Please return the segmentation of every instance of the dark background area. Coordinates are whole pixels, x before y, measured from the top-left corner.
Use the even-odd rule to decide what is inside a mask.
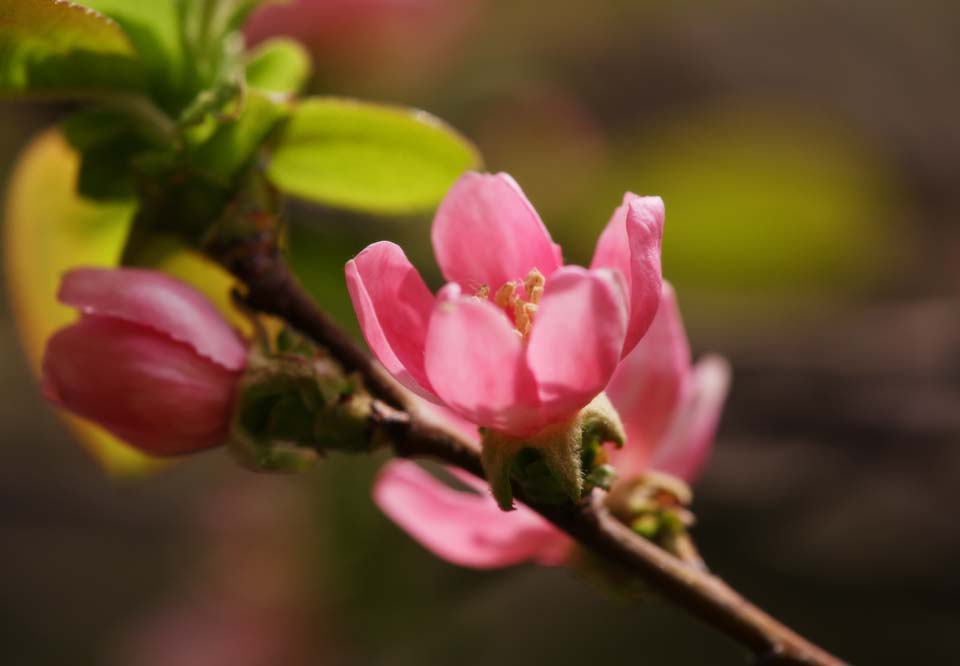
[[[360,21],[336,38],[307,30],[318,56],[313,91],[393,101],[428,108],[476,140],[490,168],[515,175],[572,262],[588,262],[597,236],[624,190],[665,196],[664,273],[676,286],[694,350],[722,352],[734,366],[734,384],[712,459],[696,491],[696,539],[711,568],[771,613],[854,664],[954,663],[960,614],[960,531],[957,527],[960,469],[960,128],[960,6],[928,0],[914,2],[584,0],[423,3],[430,10],[373,25]],[[335,457],[301,477],[271,478],[240,471],[223,452],[206,453],[146,477],[110,479],[85,452],[42,400],[18,346],[10,310],[3,306],[0,335],[0,654],[8,664],[59,664],[251,666],[314,664],[742,664],[738,647],[656,600],[632,607],[565,571],[528,566],[486,573],[462,570],[434,559],[378,513],[369,500],[370,480],[381,460]],[[344,261],[374,239],[396,239],[437,286],[439,278],[428,243],[430,216],[377,220],[294,204],[290,209],[292,258],[303,280],[328,309],[356,330],[341,274]],[[19,150],[67,109],[5,103],[0,108],[0,166],[6,182]]]

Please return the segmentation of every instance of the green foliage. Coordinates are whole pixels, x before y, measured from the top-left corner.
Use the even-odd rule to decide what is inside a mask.
[[[129,115],[117,109],[108,107],[90,107],[76,113],[65,121],[62,129],[66,138],[82,157],[77,182],[77,193],[87,198],[99,201],[133,199],[135,191],[135,178],[131,163],[137,154],[148,145],[147,139],[141,134],[138,126]]]
[[[459,175],[480,163],[479,154],[471,143],[441,121],[423,112],[338,98],[311,98],[299,104],[279,138],[267,170],[268,177],[282,191],[319,203],[370,212],[394,214],[423,210],[435,205]]]
[[[299,92],[311,75],[311,61],[308,53],[296,40],[286,39],[274,39],[266,42],[249,55],[246,71],[246,77],[248,85],[267,92],[293,94]]]
[[[199,227],[214,224],[232,201],[243,194],[248,170],[273,147],[268,176],[279,189],[321,203],[370,212],[405,213],[433,207],[459,174],[480,162],[471,143],[438,120],[422,112],[340,99],[313,99],[292,107],[289,100],[310,77],[310,58],[303,48],[293,41],[278,38],[245,55],[240,29],[248,14],[264,0],[153,0],[145,3],[122,0],[87,0],[84,6],[50,0],[12,0],[0,12],[0,53],[6,54],[0,76],[8,91],[89,92],[124,92],[97,99],[97,107],[84,109],[65,124],[65,133],[82,158],[77,191],[93,200],[130,199],[145,192],[152,206],[162,198],[175,199],[183,212],[214,216],[203,221],[171,217],[163,224],[190,224],[192,241],[203,237]],[[163,190],[174,185],[174,194]]]
[[[216,91],[223,86],[236,85],[242,74],[243,43],[238,31],[246,17],[263,0],[157,0],[141,1],[119,0],[84,0],[84,4],[112,18],[124,29],[146,68],[150,93],[156,104],[175,116],[194,105],[198,96],[222,98]]]
[[[0,93],[82,95],[138,91],[144,85],[141,63],[128,37],[117,24],[104,16],[74,4],[49,0],[5,0],[0,7]]]
[[[225,182],[229,182],[245,169],[255,157],[261,146],[280,121],[287,115],[288,110],[286,106],[274,102],[261,93],[250,91],[242,99],[236,117],[232,119],[223,119],[211,136],[193,149],[188,158],[190,167],[201,171]]]
[[[0,93],[72,96],[88,102],[30,150],[12,187],[6,225],[10,282],[27,296],[17,295],[32,356],[38,361],[44,339],[73,313],[52,303],[60,273],[74,264],[113,265],[119,262],[162,268],[201,287],[230,315],[226,297],[233,279],[198,259],[197,253],[257,234],[282,242],[277,190],[265,177],[268,157],[274,183],[313,200],[370,211],[405,212],[433,206],[460,173],[480,161],[473,146],[441,122],[421,112],[336,99],[314,99],[298,106],[294,97],[310,76],[309,55],[295,42],[279,39],[266,43],[251,54],[244,53],[241,29],[245,16],[264,0],[85,0],[84,6],[59,0],[4,0],[0,6]],[[240,448],[256,465],[290,469],[315,458],[315,449],[356,450],[373,444],[366,429],[369,407],[363,393],[346,384],[333,396],[315,396],[316,375],[304,387],[261,395],[253,391],[250,418],[267,413],[268,419],[241,424]],[[77,427],[102,459],[119,468],[141,469],[143,460],[114,439],[83,425]],[[318,265],[340,277],[342,262],[317,262],[315,241],[291,253],[297,264]],[[94,216],[110,222],[95,239],[77,222]]]
[[[146,71],[149,89],[154,99],[167,100],[182,86],[183,78],[184,60],[179,38],[180,34],[176,0],[131,1],[127,0],[84,0],[83,4],[113,19],[123,30],[139,56]]]

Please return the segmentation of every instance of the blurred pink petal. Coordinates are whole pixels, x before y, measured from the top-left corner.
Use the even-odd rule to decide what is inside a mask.
[[[346,265],[347,285],[365,338],[370,348],[391,374],[407,387],[427,397],[433,395],[424,365],[424,347],[434,299],[417,271],[409,261],[400,247],[390,242],[378,242],[369,246]]]
[[[58,296],[60,301],[86,314],[107,316],[150,328],[175,340],[189,345],[199,354],[230,370],[241,370],[246,364],[247,350],[240,338],[214,307],[202,294],[186,284],[157,271],[134,269],[79,268],[67,272],[63,278]]]
[[[289,36],[298,39],[317,56],[317,63],[329,76],[365,80],[387,79],[380,87],[432,79],[453,68],[469,43],[468,33],[475,24],[487,0],[320,0],[291,0],[287,2],[266,3],[253,13],[244,29],[248,43],[255,44],[275,36]]]
[[[523,506],[508,514],[502,513],[490,496],[454,490],[410,461],[392,461],[382,469],[374,486],[374,499],[382,511],[423,546],[441,558],[458,565],[480,569],[503,567],[530,561],[546,565],[560,565],[566,560],[570,546],[569,539],[539,516]]]
[[[623,359],[606,389],[607,395],[618,411],[627,433],[628,445],[613,454],[622,474],[633,475],[640,473],[646,468],[651,454],[665,436],[688,380],[690,368],[690,352],[673,288],[665,281],[662,292],[662,299],[655,318],[646,334],[632,352]]]
[[[627,314],[623,281],[619,273],[608,271],[592,271],[569,265],[556,272],[548,282],[537,312],[527,351],[528,364],[536,379],[544,420],[548,422],[577,411],[602,391],[618,363],[627,324]]]
[[[461,177],[449,191],[437,211],[432,230],[433,247],[441,270],[448,281],[460,283],[464,290],[472,292],[484,284],[494,291],[506,282],[525,279],[531,269],[537,269],[547,278],[560,266],[551,237],[535,210],[514,180],[507,174],[491,174],[468,173]]]
[[[692,482],[696,480],[709,454],[729,388],[731,375],[729,363],[723,358],[716,356],[708,356],[697,362],[692,371],[688,387],[676,411],[669,429],[655,451],[651,463],[652,467]]]

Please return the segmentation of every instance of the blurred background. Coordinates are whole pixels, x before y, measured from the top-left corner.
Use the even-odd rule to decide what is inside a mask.
[[[572,262],[588,262],[599,232],[625,190],[665,197],[664,273],[676,285],[694,351],[716,351],[731,358],[736,377],[713,457],[696,491],[697,541],[712,569],[773,614],[854,664],[954,663],[960,614],[960,533],[954,513],[960,499],[960,136],[960,5],[932,0],[808,0],[703,2],[667,0],[300,0],[311,8],[277,7],[257,18],[249,37],[287,30],[310,42],[317,59],[312,90],[415,105],[442,116],[478,143],[490,168],[515,175]],[[294,479],[244,473],[222,452],[210,452],[142,478],[109,479],[43,402],[17,341],[6,295],[0,298],[0,651],[3,663],[208,666],[492,664],[742,664],[740,648],[665,604],[627,606],[566,571],[527,567],[485,573],[459,569],[433,558],[377,512],[369,499],[369,483],[381,459],[336,457]],[[342,277],[342,263],[374,239],[396,239],[436,286],[440,281],[428,242],[430,216],[378,220],[295,204],[289,210],[293,264],[320,302],[356,332]],[[0,168],[5,183],[19,150],[67,109],[5,103],[0,108]]]

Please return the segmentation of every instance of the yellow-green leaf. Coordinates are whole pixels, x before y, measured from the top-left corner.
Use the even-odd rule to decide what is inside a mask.
[[[436,205],[456,179],[465,171],[480,165],[480,157],[472,143],[442,121],[423,111],[338,98],[311,98],[298,105],[280,136],[267,170],[268,176],[278,188],[290,194],[323,204],[376,213],[398,214],[426,210]]]
[[[88,8],[60,0],[5,0],[0,6],[0,93],[37,93],[66,95],[105,92],[129,92],[141,89],[143,82],[141,63],[127,36],[114,21]]]
[[[309,78],[311,71],[311,61],[309,53],[295,40],[284,38],[276,38],[268,41],[258,47],[250,56],[246,69],[247,81],[250,86],[271,93],[293,94],[298,93]]]
[[[55,297],[61,274],[70,267],[81,265],[114,265],[118,260],[132,214],[132,206],[128,204],[96,205],[78,197],[73,190],[79,167],[78,157],[57,131],[48,131],[33,142],[19,159],[10,182],[5,209],[5,232],[4,236],[6,276],[17,327],[31,366],[38,375],[45,341],[58,328],[71,322],[77,316],[73,310],[57,303]],[[140,471],[149,463],[147,458],[91,424],[72,417],[66,417],[72,428],[100,462],[113,472],[128,473]]]

